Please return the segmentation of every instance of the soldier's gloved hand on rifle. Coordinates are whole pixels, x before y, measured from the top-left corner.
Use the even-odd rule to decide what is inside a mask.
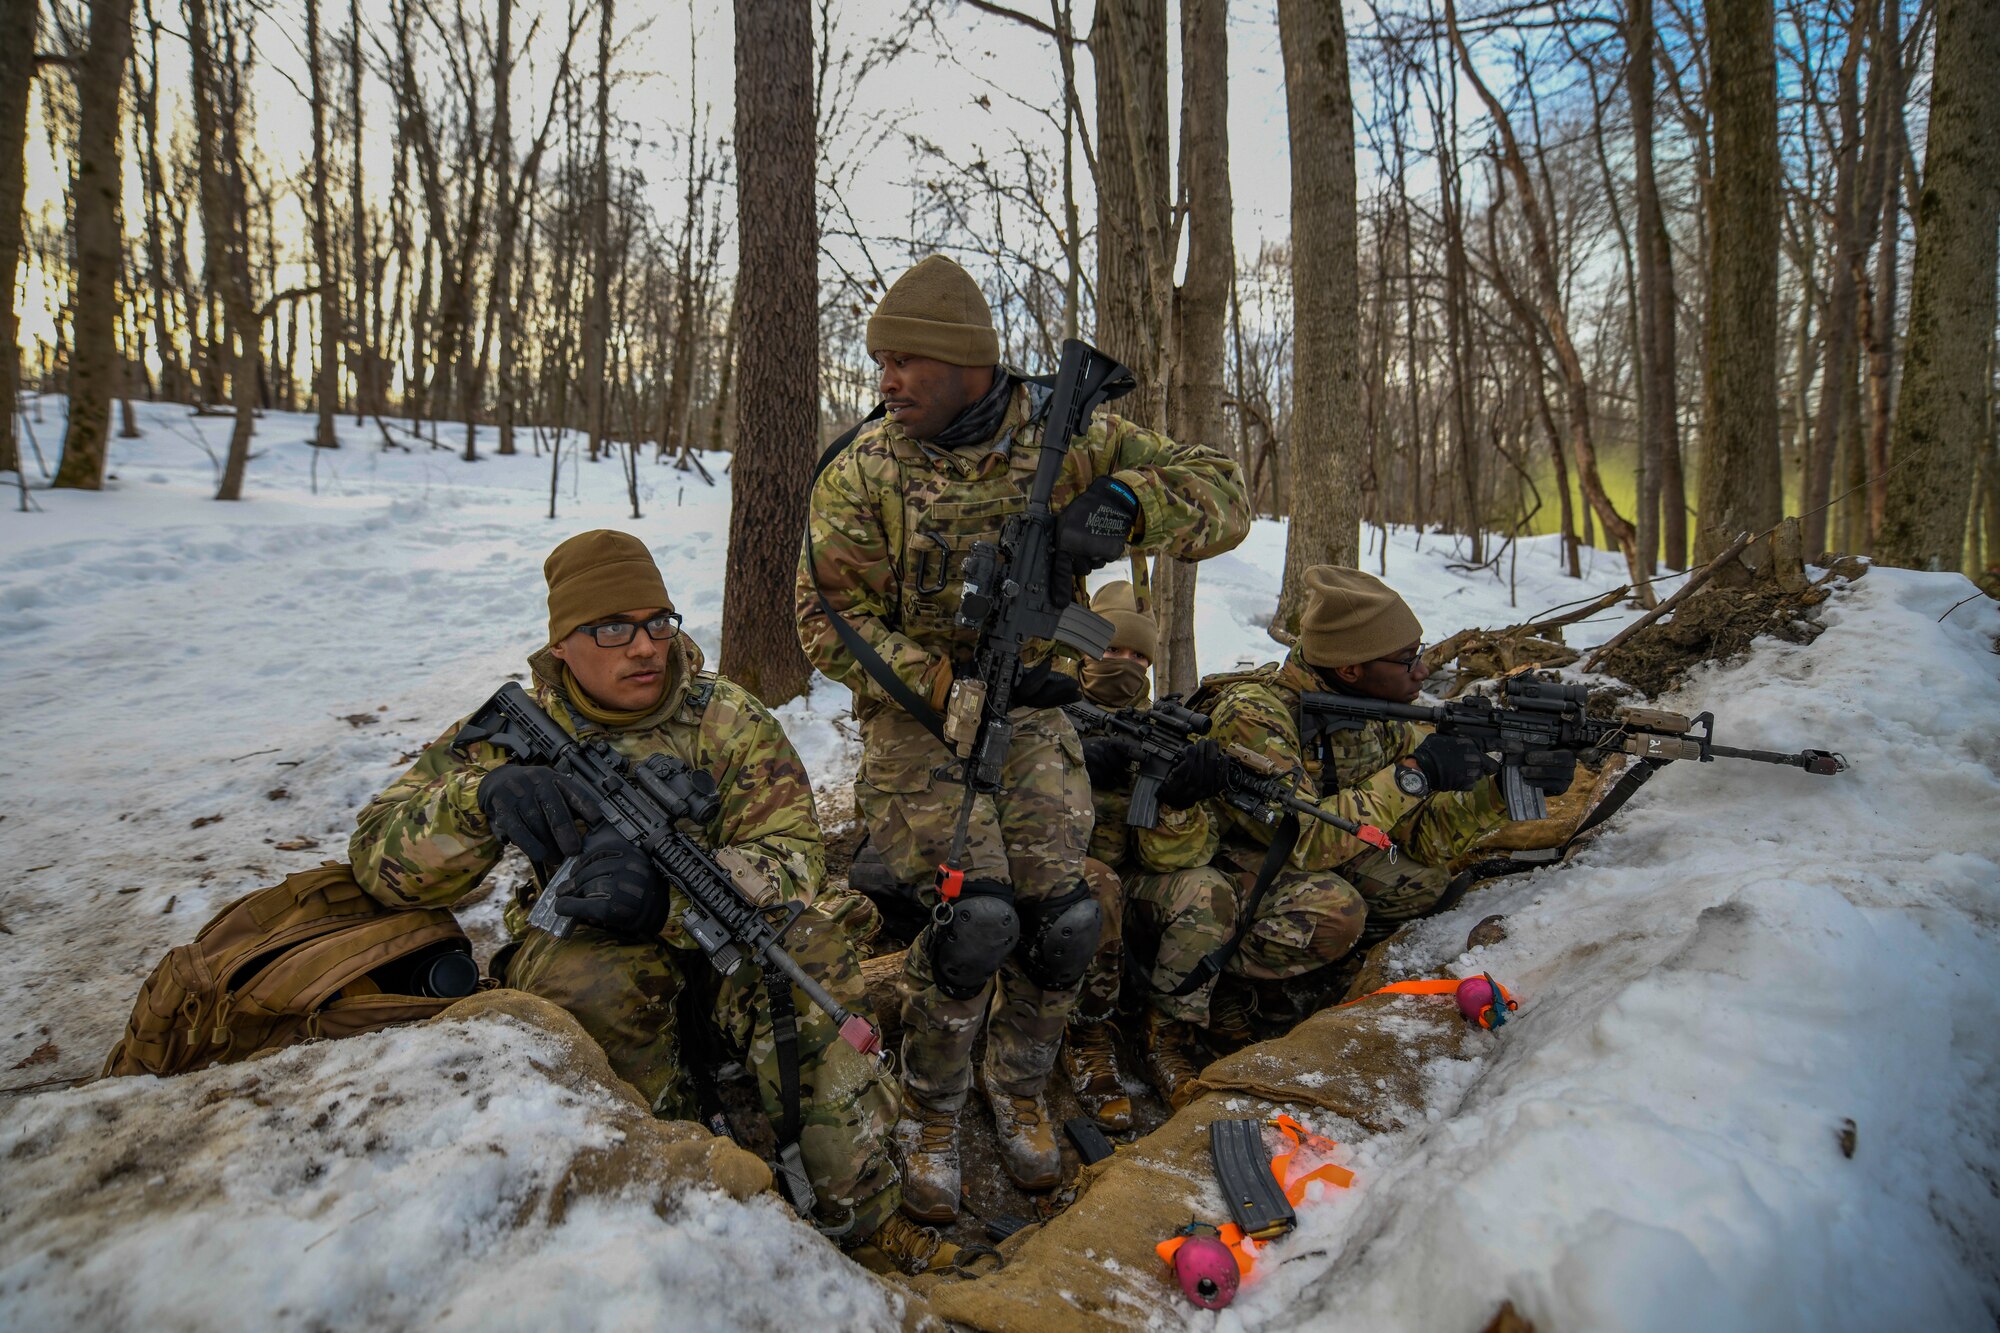
[[[586,837],[570,881],[552,905],[555,913],[618,935],[640,940],[657,936],[669,917],[671,891],[646,855],[609,825],[601,825]]]
[[[482,779],[476,791],[476,803],[495,835],[521,849],[532,862],[549,867],[579,853],[584,841],[576,826],[576,811],[592,809],[594,803],[571,779],[547,766],[509,763],[496,768]]]
[[[1574,779],[1577,760],[1575,754],[1566,750],[1538,750],[1525,753],[1521,767],[1522,776],[1530,786],[1540,789],[1547,796],[1561,795],[1569,789]]]
[[[1087,573],[1124,556],[1140,507],[1137,498],[1128,486],[1110,476],[1098,477],[1063,509],[1057,521],[1056,548],[1071,557],[1078,572]]]
[[[1481,779],[1498,770],[1498,765],[1482,751],[1477,744],[1465,738],[1433,732],[1419,744],[1412,756],[1434,792],[1467,791],[1475,787]]]
[[[1158,802],[1163,808],[1184,809],[1221,793],[1225,784],[1226,762],[1218,743],[1211,739],[1203,739],[1189,746],[1164,777],[1158,792]]]
[[[1034,667],[1024,669],[1016,679],[1010,698],[1013,707],[1056,708],[1082,698],[1080,684],[1074,677],[1053,671],[1053,660],[1049,659]]]
[[[1094,736],[1084,738],[1081,743],[1088,775],[1093,788],[1116,788],[1124,786],[1137,753],[1135,745],[1124,738],[1113,736]]]

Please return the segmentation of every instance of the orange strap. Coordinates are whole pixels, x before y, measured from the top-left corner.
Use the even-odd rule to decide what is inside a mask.
[[[1288,1184],[1287,1176],[1292,1160],[1299,1152],[1303,1143],[1312,1147],[1316,1153],[1326,1154],[1338,1145],[1305,1129],[1289,1115],[1282,1113],[1270,1122],[1292,1143],[1292,1150],[1273,1158],[1271,1163],[1274,1176],[1290,1203],[1296,1208],[1304,1202],[1307,1186],[1317,1179],[1333,1187],[1344,1188],[1352,1185],[1354,1177],[1351,1171],[1329,1161],[1304,1173]]]
[[[1248,1276],[1255,1264],[1255,1251],[1261,1244],[1245,1235],[1234,1222],[1223,1224],[1218,1230],[1219,1239],[1232,1254],[1241,1276]],[[1180,1234],[1156,1245],[1156,1254],[1171,1268],[1174,1256],[1191,1236]]]
[[[1395,994],[1455,996],[1458,989],[1468,978],[1444,978],[1395,982],[1336,1007],[1346,1007],[1376,995]],[[1518,1010],[1519,1002],[1513,992],[1497,981],[1488,977],[1509,1012]],[[1482,1026],[1492,1026],[1483,1015],[1480,1021]]]

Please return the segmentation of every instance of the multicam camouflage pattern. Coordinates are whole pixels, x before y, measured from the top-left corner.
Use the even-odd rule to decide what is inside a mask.
[[[1149,960],[1143,968],[1154,1008],[1172,1019],[1206,1025],[1215,980],[1182,997],[1170,995],[1202,959],[1231,937],[1256,874],[1218,863],[1161,874],[1141,872],[1125,876],[1127,928],[1136,957]],[[1361,934],[1365,913],[1361,895],[1337,872],[1285,868],[1278,873],[1259,904],[1257,916],[1223,973],[1272,981],[1296,976],[1344,957]]]
[[[1124,967],[1123,924],[1125,895],[1120,875],[1094,855],[1084,860],[1084,876],[1099,907],[1102,924],[1098,946],[1082,984],[1080,994],[1070,1021],[1088,1023],[1101,1022],[1111,1017],[1117,1005]]]
[[[780,1073],[763,972],[751,963],[724,979],[686,954],[660,943],[624,941],[588,926],[565,940],[530,930],[507,965],[506,984],[549,999],[574,1015],[605,1051],[615,1072],[635,1086],[662,1119],[700,1120],[678,1041],[677,1004],[709,1018],[727,1056],[740,1061],[756,1080],[762,1110],[774,1126],[783,1123]],[[843,1226],[852,1218],[851,1236],[864,1238],[895,1210],[900,1198],[896,1171],[887,1151],[887,1137],[900,1111],[895,1083],[875,1057],[863,1056],[839,1038],[834,1022],[793,986],[799,1045],[801,1123],[800,1150],[823,1222]],[[785,936],[788,953],[847,1009],[871,1014],[858,962],[840,929],[816,909],[808,909]]]
[[[921,697],[931,696],[946,663],[970,661],[977,633],[956,626],[965,557],[974,540],[998,540],[1005,520],[1023,512],[1040,455],[1041,426],[1029,424],[1029,388],[1019,386],[993,442],[951,450],[915,441],[891,420],[872,424],[820,475],[811,496],[808,535],[796,579],[801,642],[814,665],[855,692],[857,714],[864,719],[893,703],[841,644],[819,605],[819,590],[902,680]],[[1051,499],[1058,511],[1097,477],[1113,474],[1132,488],[1142,508],[1135,549],[1197,559],[1232,549],[1247,534],[1250,515],[1238,466],[1208,446],[1178,443],[1104,412],[1069,449]]]
[[[718,815],[699,833],[710,848],[734,850],[727,860],[741,888],[759,902],[812,901],[824,875],[824,854],[806,772],[779,724],[752,695],[725,679],[703,671],[700,650],[684,635],[674,640],[673,682],[656,710],[635,725],[611,732],[583,722],[589,730],[601,731],[620,754],[635,762],[663,752],[715,776],[721,801]],[[456,751],[451,744],[461,720],[425,749],[413,765],[361,811],[349,850],[358,882],[389,906],[450,906],[493,869],[504,849],[477,806],[477,785],[507,757],[492,744],[476,743]],[[535,700],[564,728],[577,735],[581,719],[566,704],[558,662],[544,649],[530,659]],[[665,940],[676,947],[695,948],[677,922],[686,903],[677,896]],[[508,916],[517,934],[525,919],[525,900]]]
[[[730,979],[717,979],[679,923],[681,901],[658,941],[629,941],[583,926],[566,942],[523,927],[535,885],[507,908],[508,925],[522,941],[507,966],[507,984],[542,995],[572,1012],[604,1047],[614,1070],[641,1090],[662,1117],[693,1118],[694,1108],[680,1053],[677,1001],[713,1023],[729,1052],[756,1073],[766,1113],[778,1117],[777,1066],[759,971],[748,964]],[[719,813],[699,834],[748,895],[765,902],[812,901],[822,881],[824,858],[809,782],[784,730],[757,700],[731,682],[703,671],[699,650],[685,635],[674,642],[672,684],[656,710],[634,725],[609,731],[585,721],[568,706],[557,661],[545,650],[530,658],[536,701],[567,730],[600,730],[619,753],[635,761],[663,752],[714,775],[721,799]],[[450,906],[478,885],[504,853],[475,801],[479,781],[507,758],[492,744],[451,745],[462,723],[451,727],[361,813],[349,849],[357,882],[388,906]],[[831,1024],[797,990],[805,1131],[800,1147],[828,1223],[859,1217],[853,1235],[864,1235],[898,1203],[895,1175],[886,1153],[886,1135],[898,1112],[894,1081],[835,1037]],[[818,911],[809,911],[786,936],[789,952],[849,1007],[868,1012],[857,961],[841,930]]]
[[[995,1086],[1020,1096],[1039,1091],[1052,1065],[1064,1018],[1076,999],[1076,989],[1047,990],[1034,984],[1011,957],[981,995],[960,1002],[947,997],[932,984],[928,927],[909,950],[900,988],[903,999],[903,1066],[907,1089],[934,1110],[958,1110],[969,1086],[971,1049],[991,1007],[985,1071]],[[1017,905],[1035,902],[1071,887],[1081,873],[1090,829],[1088,786],[1075,733],[1060,710],[1016,710],[1016,736],[1003,767],[1001,792],[975,797],[964,869],[967,878],[1011,882]],[[864,754],[855,784],[856,806],[885,865],[903,884],[929,884],[948,851],[965,788],[936,776],[951,756],[916,720],[892,709],[876,712],[863,723]]]
[[[1493,782],[1483,781],[1471,791],[1409,797],[1395,787],[1392,765],[1415,750],[1429,729],[1406,722],[1375,722],[1332,734],[1309,754],[1300,742],[1299,699],[1302,692],[1324,688],[1295,648],[1284,661],[1220,682],[1208,704],[1213,721],[1210,735],[1224,745],[1241,744],[1304,776],[1301,787],[1320,796],[1323,809],[1386,830],[1398,846],[1398,858],[1440,868],[1504,819],[1504,805]],[[1349,870],[1373,851],[1356,838],[1320,821],[1307,819],[1290,864],[1304,871]],[[1242,868],[1254,868],[1273,835],[1271,827],[1240,811],[1220,809],[1226,824],[1222,854]]]
[[[1361,936],[1365,922],[1379,917],[1383,925],[1422,916],[1448,888],[1450,859],[1504,820],[1504,806],[1490,780],[1470,791],[1411,798],[1395,787],[1391,765],[1414,751],[1428,729],[1404,722],[1381,722],[1333,733],[1308,753],[1300,741],[1299,696],[1323,686],[1295,649],[1283,662],[1205,683],[1199,703],[1212,715],[1211,738],[1268,756],[1300,777],[1300,786],[1334,814],[1387,829],[1398,848],[1393,858],[1318,820],[1304,819],[1296,847],[1267,890],[1227,973],[1280,980],[1340,959]],[[1152,873],[1126,874],[1128,938],[1140,941],[1132,952],[1153,959],[1147,972],[1155,1006],[1172,1018],[1205,1023],[1213,984],[1185,997],[1168,996],[1201,958],[1230,938],[1275,828],[1241,811],[1212,802],[1210,815],[1225,828],[1211,866],[1188,851],[1177,869],[1162,857]]]
[[[1123,882],[1133,874],[1170,872],[1184,867],[1206,865],[1218,848],[1217,820],[1204,804],[1178,810],[1161,808],[1159,822],[1154,829],[1133,829],[1126,824],[1131,798],[1130,776],[1120,785],[1092,786],[1095,819],[1084,872],[1103,913],[1104,934],[1084,981],[1076,1016],[1086,1022],[1107,1019],[1115,1007],[1121,986],[1125,954],[1123,924],[1126,896]]]

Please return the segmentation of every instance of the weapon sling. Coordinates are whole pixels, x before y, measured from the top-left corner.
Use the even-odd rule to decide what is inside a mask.
[[[1188,995],[1220,974],[1237,951],[1255,920],[1257,909],[1278,872],[1290,857],[1301,831],[1298,816],[1288,810],[1280,822],[1262,861],[1230,937],[1198,962],[1175,988],[1166,993],[1175,997]]]

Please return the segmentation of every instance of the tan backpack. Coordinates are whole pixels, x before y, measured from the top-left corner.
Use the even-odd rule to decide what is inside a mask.
[[[314,1038],[346,1036],[430,1017],[455,999],[389,992],[383,987],[444,952],[470,956],[470,944],[451,912],[441,909],[389,910],[364,893],[347,864],[328,862],[232,902],[203,928],[192,943],[171,949],[142,986],[126,1030],[106,1060],[103,1075],[186,1073]]]

